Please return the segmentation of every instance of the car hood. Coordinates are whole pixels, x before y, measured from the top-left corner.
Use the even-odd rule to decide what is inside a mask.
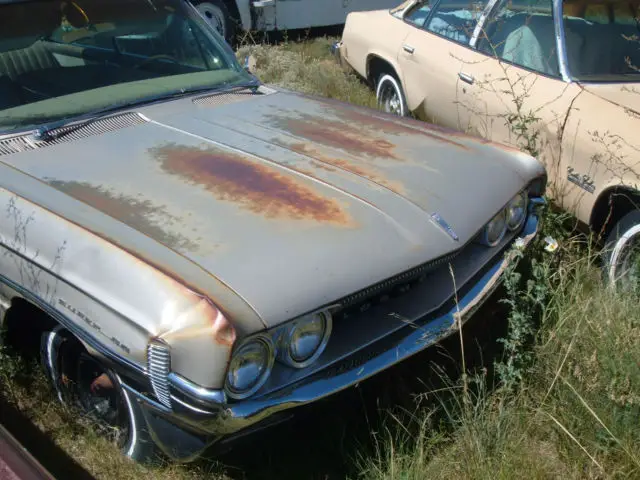
[[[594,84],[582,84],[584,90],[603,99],[626,109],[630,110],[640,115],[640,95],[637,81],[636,83]]]
[[[257,312],[267,326],[273,326],[461,247],[528,181],[541,173],[541,167],[524,154],[493,147],[463,135],[435,130],[420,122],[401,120],[339,103],[285,92],[265,94],[226,94],[197,99],[181,99],[139,109],[142,120],[95,134],[101,121],[87,129],[86,135],[76,133],[41,149],[0,157],[5,162],[104,214],[105,232],[112,221],[131,226],[129,242],[143,235],[180,254],[186,262],[194,263],[229,286]],[[437,212],[456,234],[449,233],[430,217]],[[161,263],[159,258],[147,258],[150,262]]]

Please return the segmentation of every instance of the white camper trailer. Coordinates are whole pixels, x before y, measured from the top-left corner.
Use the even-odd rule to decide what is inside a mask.
[[[344,24],[347,14],[354,11],[372,10],[395,7],[403,0],[192,0],[192,2],[204,17],[228,40],[232,39],[239,30],[273,31],[337,25]]]

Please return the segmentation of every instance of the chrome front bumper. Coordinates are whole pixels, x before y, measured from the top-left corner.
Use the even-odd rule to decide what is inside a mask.
[[[287,413],[290,409],[315,402],[355,385],[437,343],[458,330],[459,325],[464,324],[500,284],[504,273],[512,262],[515,253],[507,248],[505,253],[487,269],[481,273],[468,290],[458,298],[458,303],[439,316],[420,326],[412,325],[394,335],[392,340],[376,345],[357,353],[347,361],[320,371],[288,387],[257,398],[251,398],[230,404],[222,390],[209,390],[199,387],[176,375],[170,377],[173,404],[171,409],[152,400],[130,387],[124,386],[139,399],[144,409],[149,428],[156,432],[158,417],[164,422],[162,429],[166,431],[167,422],[178,428],[178,436],[163,441],[160,435],[156,435],[159,445],[167,452],[173,448],[162,444],[179,442],[179,435],[190,435],[189,441],[194,446],[187,455],[170,454],[176,460],[188,460],[195,457],[210,444],[217,441],[225,441],[260,426],[265,420]],[[531,201],[529,214],[522,232],[512,243],[517,242],[521,248],[526,248],[538,233],[539,223],[538,207],[544,204],[544,200],[536,198]],[[193,438],[200,439],[194,443]]]

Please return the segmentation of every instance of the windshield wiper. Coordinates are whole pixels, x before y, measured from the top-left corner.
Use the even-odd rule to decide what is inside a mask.
[[[201,87],[189,89],[182,89],[175,91],[142,99],[134,102],[128,102],[114,105],[88,113],[89,118],[66,129],[54,132],[74,120],[68,118],[40,126],[32,134],[35,140],[40,141],[51,141],[56,140],[108,116],[128,107],[149,103],[168,98],[177,98],[200,92],[211,91],[222,94],[230,91],[250,89],[254,94],[261,85],[257,79],[249,82],[215,88],[209,87]]]
[[[68,134],[78,130],[96,121],[113,114],[132,104],[122,104],[124,105],[111,106],[107,108],[98,110],[88,113],[91,117],[66,129],[58,132],[53,132],[73,121],[73,119],[68,119],[68,118],[43,125],[36,129],[32,134],[34,139],[38,141],[52,141],[60,138]]]

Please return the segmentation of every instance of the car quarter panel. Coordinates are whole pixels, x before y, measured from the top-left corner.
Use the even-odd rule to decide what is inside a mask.
[[[626,186],[640,191],[640,143],[637,132],[640,131],[640,95],[633,90],[636,86],[628,84],[590,85],[585,83],[584,90],[575,101],[567,122],[563,138],[563,149],[562,166],[556,179],[561,194],[559,198],[563,207],[577,215],[585,224],[589,224],[593,207],[600,194],[612,187]]]

